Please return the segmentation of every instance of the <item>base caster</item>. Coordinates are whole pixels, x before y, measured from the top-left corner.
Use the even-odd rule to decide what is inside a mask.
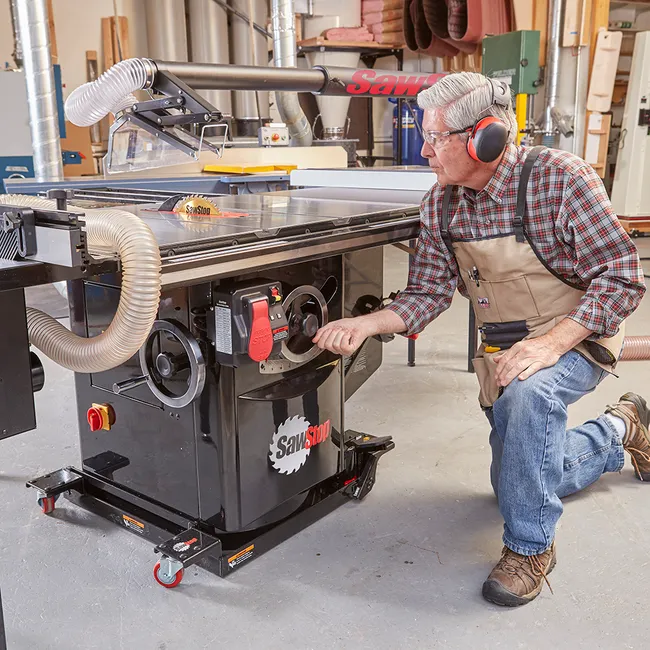
[[[183,578],[184,571],[181,564],[169,558],[164,558],[156,564],[153,571],[155,580],[161,585],[166,588],[173,588],[179,585]]]
[[[52,513],[55,509],[56,505],[56,501],[58,500],[58,496],[51,496],[47,497],[38,497],[38,504],[44,514],[48,514]]]

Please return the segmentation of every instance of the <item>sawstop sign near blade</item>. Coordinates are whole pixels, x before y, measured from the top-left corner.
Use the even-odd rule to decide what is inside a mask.
[[[183,198],[176,203],[172,211],[187,218],[200,217],[230,218],[237,217],[248,216],[248,213],[224,211],[208,198],[196,195]]]

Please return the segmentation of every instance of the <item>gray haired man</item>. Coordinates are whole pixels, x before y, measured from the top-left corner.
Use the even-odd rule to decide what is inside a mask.
[[[425,140],[422,152],[438,180],[424,198],[421,209],[421,228],[407,288],[383,311],[327,324],[313,339],[321,347],[348,356],[368,337],[381,333],[418,333],[449,306],[456,288],[471,301],[484,339],[473,363],[480,386],[479,401],[491,425],[490,442],[492,450],[491,479],[504,521],[503,554],[482,587],[484,598],[499,605],[512,606],[528,603],[540,592],[556,562],[555,531],[563,509],[561,498],[582,489],[604,474],[622,469],[625,450],[629,451],[638,479],[650,480],[649,410],[642,397],[629,392],[599,417],[567,431],[567,406],[591,391],[614,370],[621,351],[625,319],[637,308],[646,289],[636,249],[616,218],[600,179],[589,165],[569,152],[515,146],[517,128],[508,87],[474,72],[449,75],[419,95]]]

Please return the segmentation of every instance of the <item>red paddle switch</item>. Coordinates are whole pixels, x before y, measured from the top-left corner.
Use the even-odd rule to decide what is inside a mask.
[[[251,311],[251,325],[248,348],[248,355],[254,361],[259,362],[264,361],[268,358],[272,351],[273,345],[273,335],[269,315],[269,305],[268,300],[264,295],[257,298],[251,299],[249,303]]]

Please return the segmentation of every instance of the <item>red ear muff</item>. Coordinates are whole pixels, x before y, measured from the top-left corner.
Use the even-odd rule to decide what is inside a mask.
[[[477,161],[486,163],[496,160],[503,151],[507,143],[509,132],[504,123],[496,117],[488,116],[477,121],[471,133],[467,143],[467,151],[471,158]]]

